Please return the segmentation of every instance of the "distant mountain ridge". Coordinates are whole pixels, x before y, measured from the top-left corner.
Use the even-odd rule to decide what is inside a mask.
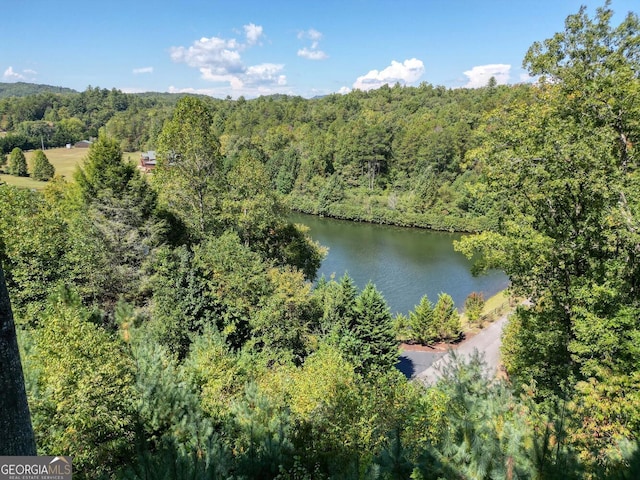
[[[4,98],[19,97],[25,97],[42,93],[76,94],[81,92],[70,88],[43,84],[38,84],[23,82],[4,83],[0,81],[0,99]],[[140,97],[152,97],[175,98],[176,100],[185,95],[200,97],[207,97],[207,95],[201,94],[172,93],[164,92],[144,91],[146,92],[127,93],[127,95],[132,95]]]
[[[40,84],[36,84],[24,82],[5,83],[0,82],[0,98],[17,97],[23,97],[40,93],[48,92],[53,93],[79,93],[75,90],[70,88],[62,87]]]

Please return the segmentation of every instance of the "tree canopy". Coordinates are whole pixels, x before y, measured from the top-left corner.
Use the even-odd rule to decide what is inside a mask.
[[[608,413],[598,423],[600,428],[609,428],[615,440],[637,425],[640,415],[634,393],[613,399],[602,392],[622,377],[628,382],[622,391],[637,389],[639,353],[633,345],[638,331],[638,224],[637,152],[633,146],[640,133],[638,119],[640,23],[636,14],[629,14],[617,28],[610,25],[613,13],[606,4],[590,19],[584,8],[566,20],[565,31],[532,46],[524,60],[531,74],[543,76],[534,96],[528,100],[497,111],[489,117],[482,147],[472,154],[484,165],[490,194],[503,213],[496,229],[462,241],[459,247],[468,254],[481,253],[479,267],[500,266],[510,276],[514,290],[529,299],[532,305],[521,309],[508,328],[504,350],[506,367],[522,385],[534,381],[543,397],[553,392],[562,398],[573,397],[581,404],[600,400],[625,413],[618,418]],[[584,445],[599,451],[598,462],[611,461],[611,447],[591,438]],[[595,424],[578,429],[586,435],[594,434]]]
[[[639,192],[637,142],[639,134],[640,22],[632,13],[616,28],[608,2],[590,18],[585,8],[567,19],[564,31],[531,47],[524,64],[539,80],[535,84],[451,90],[426,84],[407,88],[396,86],[308,100],[289,96],[218,100],[193,96],[135,96],[92,87],[81,93],[40,93],[22,98],[0,99],[0,127],[11,132],[0,139],[3,154],[32,144],[35,136],[52,143],[81,134],[96,138],[71,182],[54,177],[41,192],[0,184],[0,337],[2,422],[12,424],[16,433],[0,441],[9,453],[34,453],[19,369],[16,337],[21,343],[25,385],[39,454],[73,455],[77,478],[235,478],[288,479],[373,478],[507,478],[620,479],[640,476]],[[287,221],[287,206],[345,218],[484,232],[463,236],[457,247],[476,260],[477,271],[498,266],[509,274],[513,291],[525,301],[512,316],[503,337],[504,376],[490,379],[479,356],[466,363],[453,357],[434,386],[408,380],[396,369],[399,340],[427,343],[457,340],[462,322],[450,296],[441,293],[435,305],[425,296],[409,316],[393,319],[381,293],[370,283],[360,290],[349,276],[313,281],[324,252],[303,227]],[[158,148],[159,166],[149,176],[123,160],[122,147]]]

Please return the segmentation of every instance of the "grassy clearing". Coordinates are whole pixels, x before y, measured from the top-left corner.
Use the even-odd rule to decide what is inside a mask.
[[[470,324],[464,312],[461,315],[461,322],[464,331],[469,332],[478,331],[499,318],[513,309],[516,303],[515,299],[509,295],[508,290],[503,290],[486,300],[479,321],[473,324]]]
[[[72,180],[74,171],[77,165],[81,164],[88,154],[89,149],[81,148],[74,148],[68,149],[63,147],[45,150],[45,154],[54,167],[56,176],[61,176],[68,180]],[[20,187],[29,188],[39,190],[44,188],[48,183],[37,181],[29,177],[17,177],[0,173],[0,181]],[[139,151],[132,153],[126,153],[122,156],[125,160],[129,159],[136,162],[140,155]],[[26,151],[25,156],[30,167],[34,151]]]
[[[483,316],[487,315],[494,311],[499,310],[509,304],[510,298],[506,290],[503,290],[486,300],[482,313],[482,317]]]

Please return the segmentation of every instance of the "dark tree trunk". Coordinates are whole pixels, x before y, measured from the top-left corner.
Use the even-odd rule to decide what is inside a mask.
[[[7,456],[27,456],[36,455],[36,446],[27,399],[14,322],[10,302],[3,271],[0,265],[0,455]]]

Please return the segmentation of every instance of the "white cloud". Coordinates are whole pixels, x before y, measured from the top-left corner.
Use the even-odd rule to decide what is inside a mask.
[[[279,73],[284,69],[284,65],[280,64],[265,63],[258,65],[248,67],[245,73],[248,83],[255,84],[273,84],[281,86],[286,84],[286,76]]]
[[[246,39],[246,43],[239,42],[235,39],[226,39],[218,37],[204,37],[196,41],[189,47],[180,46],[170,48],[171,59],[177,63],[184,63],[190,67],[198,69],[203,80],[218,83],[226,83],[234,92],[245,91],[250,88],[261,91],[272,86],[281,87],[287,84],[286,76],[281,73],[284,68],[283,64],[266,63],[250,66],[246,66],[242,60],[242,52],[258,43],[263,34],[263,27],[252,23],[243,26]]]
[[[360,77],[353,83],[353,88],[365,91],[378,88],[386,84],[392,85],[398,83],[402,85],[406,85],[414,83],[421,77],[424,72],[424,65],[422,61],[415,58],[405,60],[403,63],[392,61],[391,65],[380,71],[376,70],[371,70],[365,75]]]
[[[317,42],[323,38],[323,34],[315,29],[311,28],[311,29],[304,31],[300,31],[298,34],[298,38],[302,40],[303,39],[309,39],[313,41],[313,42]]]
[[[298,56],[311,60],[323,60],[329,57],[327,54],[319,48],[319,41],[323,38],[323,34],[312,28],[308,30],[299,32],[297,36],[299,40],[311,40],[311,44],[310,48],[306,47],[299,49],[297,53]]]
[[[134,68],[132,72],[136,75],[139,74],[153,73],[153,67],[142,67],[140,68]]]
[[[352,90],[351,88],[344,86],[340,88],[337,93],[342,94],[347,94],[351,92]]]
[[[25,76],[19,73],[14,71],[12,66],[9,66],[4,72],[3,77],[4,79],[12,81],[22,81],[27,80]]]
[[[239,96],[252,97],[263,95],[268,95],[278,93],[290,94],[292,95],[295,93],[286,86],[261,85],[257,86],[247,86],[243,85],[232,90],[225,86],[221,87],[203,88],[199,89],[191,88],[180,88],[173,86],[169,86],[167,90],[170,93],[186,93],[206,95],[220,98],[228,95],[234,98],[238,98]]]
[[[486,86],[491,77],[495,78],[497,84],[506,84],[509,82],[511,65],[507,64],[490,64],[488,65],[475,66],[470,70],[463,72],[468,78],[468,83],[464,86],[467,88],[478,88]]]
[[[208,38],[204,37],[194,42],[189,48],[181,47],[171,47],[170,52],[171,59],[177,63],[184,63],[191,67],[198,68],[205,68],[215,72],[220,75],[241,72],[243,68],[240,53],[240,46],[235,39],[226,40],[221,38],[215,37]]]
[[[244,29],[247,41],[249,45],[253,45],[257,43],[260,38],[263,34],[263,26],[258,26],[252,23],[248,24],[249,25],[244,25]]]
[[[322,60],[328,58],[328,55],[324,51],[320,50],[309,49],[305,47],[306,48],[299,49],[297,53],[298,56],[311,60]]]
[[[210,68],[204,67],[200,68],[201,78],[207,81],[218,83],[229,83],[232,89],[239,89],[243,87],[244,83],[240,76],[231,74],[222,74],[216,73]]]

